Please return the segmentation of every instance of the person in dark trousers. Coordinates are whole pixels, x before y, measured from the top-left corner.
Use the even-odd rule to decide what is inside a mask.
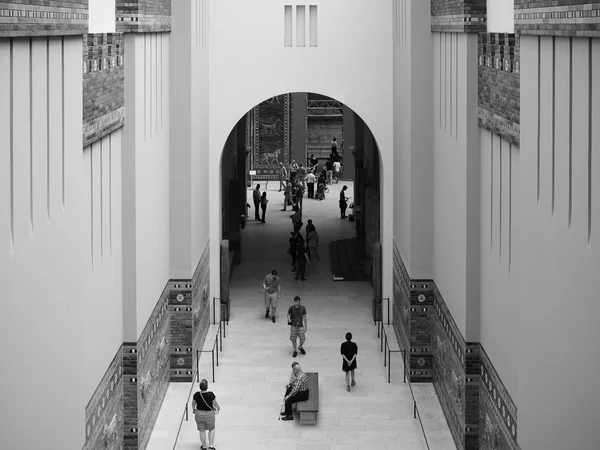
[[[310,199],[314,199],[314,187],[316,180],[314,173],[310,172],[306,175],[305,181],[306,179],[307,189],[307,197]]]
[[[259,214],[259,209],[261,197],[260,186],[260,184],[257,184],[256,187],[253,192],[253,199],[255,210],[255,220],[261,220]]]
[[[356,359],[358,351],[358,347],[356,343],[352,342],[352,334],[349,332],[347,332],[345,337],[347,342],[342,343],[340,351],[343,358],[342,369],[345,373],[346,382],[347,386],[347,391],[350,392],[351,386],[355,386],[355,369],[357,368],[357,364]],[[349,380],[351,375],[351,381]]]
[[[284,193],[284,202],[283,209],[280,210],[282,211],[286,211],[288,205],[293,205],[292,198],[292,186],[291,182],[287,181],[285,186]]]
[[[341,217],[343,219],[347,218],[346,213],[347,203],[348,199],[345,195],[346,189],[347,191],[347,187],[348,186],[344,185],[340,193],[339,201],[339,205]]]
[[[297,268],[296,263],[297,251],[296,253],[297,243],[297,236],[296,232],[292,231],[293,232],[290,232],[291,237],[289,239],[289,244],[288,255],[289,253],[292,259],[292,272],[296,272]]]
[[[266,191],[263,191],[262,195],[260,198],[260,205],[262,212],[261,222],[265,224],[265,219],[267,206],[268,200]]]
[[[308,377],[301,369],[299,363],[295,362],[292,365],[292,374],[289,382],[286,386],[286,392],[284,397],[285,405],[285,410],[281,414],[283,416],[281,420],[288,421],[293,420],[292,411],[292,405],[295,403],[307,400],[309,396]]]
[[[298,351],[305,356],[306,352],[303,347],[306,338],[307,324],[307,315],[306,308],[301,303],[301,298],[298,296],[294,296],[294,305],[290,306],[287,317],[288,323],[290,326],[290,339],[293,345],[293,358],[297,357]],[[297,341],[299,338],[299,345],[297,345]]]
[[[288,170],[285,165],[281,162],[280,161],[279,181],[280,185],[279,186],[279,192],[280,192],[284,189],[285,189],[286,182],[288,178]]]
[[[305,242],[301,234],[298,233],[298,236],[296,248],[296,256],[298,267],[296,274],[295,280],[301,279],[301,281],[306,281],[305,275],[307,260]]]

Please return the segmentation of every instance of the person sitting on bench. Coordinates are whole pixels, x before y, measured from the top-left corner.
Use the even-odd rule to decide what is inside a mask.
[[[289,382],[286,386],[286,392],[284,397],[285,405],[284,412],[280,413],[283,415],[282,420],[287,420],[285,421],[293,420],[292,411],[292,404],[299,402],[306,401],[309,396],[308,377],[301,369],[299,363],[295,362],[292,365],[292,374]]]

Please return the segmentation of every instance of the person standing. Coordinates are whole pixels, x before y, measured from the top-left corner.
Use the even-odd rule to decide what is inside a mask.
[[[299,164],[298,173],[298,180],[304,189],[305,187],[306,189],[306,179],[305,181],[306,173],[306,169],[303,165],[302,163]]]
[[[293,208],[294,214],[290,215],[291,220],[293,225],[293,228],[294,232],[299,233],[300,230],[303,224],[302,219],[302,213],[297,205],[294,205]]]
[[[287,209],[288,204],[293,205],[292,200],[292,186],[291,182],[287,181],[285,186],[284,195],[284,202],[283,209],[280,211],[286,211]]]
[[[276,310],[279,300],[281,296],[280,279],[276,270],[272,270],[272,272],[265,277],[263,283],[265,306],[266,311],[265,318],[268,318],[271,312],[272,322],[275,323],[276,321]]]
[[[302,210],[303,204],[303,200],[304,190],[305,190],[302,183],[298,182],[296,183],[295,192],[295,204],[300,208],[298,209]]]
[[[292,405],[295,403],[307,400],[309,396],[308,377],[301,369],[299,363],[295,362],[292,365],[292,372],[289,383],[286,386],[286,390],[284,398],[285,406],[284,412],[281,413],[282,417],[282,420],[286,421],[293,420],[292,411]]]
[[[335,179],[337,184],[339,182],[341,169],[341,164],[339,160],[337,160],[333,162],[333,176]]]
[[[309,169],[314,173],[318,172],[317,171],[318,166],[319,162],[317,158],[316,158],[314,154],[312,154],[309,160]]]
[[[288,255],[289,253],[292,259],[292,272],[296,272],[297,269],[296,264],[296,258],[297,254],[296,250],[297,244],[297,235],[295,231],[291,231],[293,232],[290,232],[291,237],[289,239],[289,244]]]
[[[280,162],[279,181],[280,182],[279,191],[280,192],[285,189],[286,185],[286,182],[288,178],[288,171],[286,167],[283,162]]]
[[[314,188],[316,180],[315,174],[311,172],[306,175],[307,192],[308,192],[307,196],[309,199],[312,198],[314,199]]]
[[[305,334],[307,330],[307,312],[305,307],[301,303],[301,298],[298,296],[294,296],[294,305],[290,306],[287,317],[290,328],[290,339],[293,345],[293,358],[297,357],[298,349],[304,356],[306,353],[303,346],[306,339]],[[299,339],[299,344],[297,347],[297,339]]]
[[[306,240],[308,255],[312,260],[314,257],[317,262],[321,260],[319,253],[318,254],[319,236],[315,227],[312,222],[312,219],[309,219],[307,223],[306,230]]]
[[[257,184],[253,192],[253,199],[255,210],[255,220],[261,220],[259,214],[259,209],[261,197],[260,186],[260,184]]]
[[[307,250],[305,246],[305,242],[301,234],[298,233],[298,237],[296,247],[296,256],[298,268],[296,274],[295,280],[301,279],[301,281],[306,281],[305,275],[307,260],[308,262],[308,257],[306,253]]]
[[[261,222],[265,224],[265,219],[267,206],[268,200],[266,191],[263,191],[262,195],[260,199],[260,205],[262,212]]]
[[[346,213],[347,203],[348,198],[345,195],[345,190],[346,192],[348,186],[344,185],[340,193],[339,202],[339,206],[340,210],[341,218],[344,219],[347,217],[345,213]]]
[[[204,379],[199,382],[200,390],[193,395],[193,411],[201,442],[201,449],[206,450],[207,440],[209,445],[208,450],[216,450],[214,446],[215,428],[215,415],[220,412],[220,407],[216,400],[215,394],[211,391],[207,391],[208,387],[208,381]],[[208,440],[206,435],[208,430]]]
[[[296,176],[298,171],[298,165],[295,160],[292,160],[290,164],[290,181],[294,182],[296,180]]]
[[[343,358],[342,369],[345,373],[346,382],[347,386],[347,391],[350,392],[351,386],[355,386],[355,369],[357,368],[357,364],[356,359],[358,351],[358,347],[356,343],[352,342],[352,334],[348,331],[345,336],[346,342],[342,343],[340,351]],[[351,377],[351,383],[350,380],[350,375]]]
[[[331,153],[333,154],[337,153],[337,144],[336,137],[333,137],[331,143]]]

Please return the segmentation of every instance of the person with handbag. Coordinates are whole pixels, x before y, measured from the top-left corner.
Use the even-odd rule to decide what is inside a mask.
[[[193,395],[193,410],[195,419],[201,442],[201,450],[207,450],[206,445],[208,441],[208,450],[216,450],[213,445],[215,434],[215,417],[220,411],[220,407],[216,400],[215,394],[208,390],[208,380],[202,379],[199,384],[200,390]],[[206,435],[208,430],[208,439]]]

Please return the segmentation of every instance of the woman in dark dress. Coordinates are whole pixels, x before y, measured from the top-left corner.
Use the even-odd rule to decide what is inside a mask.
[[[219,413],[220,407],[213,392],[207,391],[208,387],[208,381],[204,379],[199,382],[200,387],[200,391],[196,392],[193,397],[193,410],[201,442],[201,450],[207,450],[206,444],[208,440],[209,450],[216,450],[213,445],[215,434],[215,415]],[[205,432],[208,431],[208,439]]]
[[[349,331],[345,336],[347,341],[341,344],[341,354],[343,358],[342,370],[345,372],[347,388],[347,391],[350,392],[351,386],[355,386],[355,370],[357,367],[356,357],[358,352],[358,347],[356,343],[352,342],[352,335]],[[350,374],[351,376],[351,383],[350,380]]]

